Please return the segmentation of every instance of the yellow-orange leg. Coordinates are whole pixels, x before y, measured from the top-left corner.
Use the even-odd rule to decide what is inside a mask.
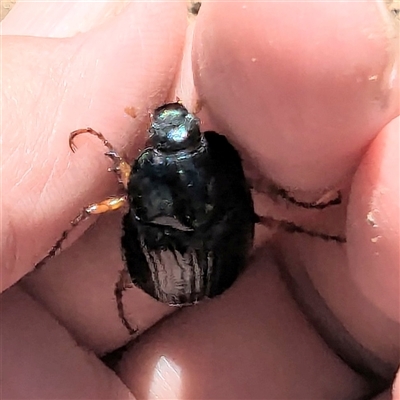
[[[126,197],[124,194],[123,196],[113,197],[109,198],[98,203],[91,204],[83,209],[70,223],[70,228],[64,231],[61,236],[53,246],[49,252],[34,268],[38,268],[42,266],[50,259],[55,256],[57,252],[61,249],[62,244],[67,238],[71,231],[80,223],[88,218],[92,215],[102,214],[119,209],[126,204]]]
[[[70,222],[70,228],[64,231],[61,236],[53,246],[46,257],[39,262],[35,267],[36,268],[41,267],[47,261],[55,255],[71,231],[81,222],[86,219],[91,215],[100,214],[116,210],[122,207],[126,202],[126,195],[112,197],[97,203],[92,204],[84,208],[75,219]],[[126,189],[131,169],[130,165],[123,157],[119,155],[110,143],[101,133],[96,131],[91,128],[82,129],[76,130],[70,133],[69,142],[69,146],[74,153],[77,149],[77,148],[74,142],[75,137],[81,134],[86,133],[92,134],[102,141],[104,145],[109,151],[104,154],[114,161],[114,167],[108,169],[117,173],[119,181],[124,187]]]
[[[120,155],[106,138],[101,133],[96,131],[89,127],[88,128],[76,130],[71,133],[69,139],[69,145],[72,151],[74,152],[78,149],[74,142],[75,137],[82,134],[87,133],[95,136],[103,142],[103,145],[109,150],[104,154],[108,157],[114,162],[114,166],[108,169],[108,170],[116,173],[118,178],[119,183],[121,183],[126,190],[128,183],[131,170],[131,167],[129,163],[124,157]]]
[[[34,268],[40,268],[61,249],[62,244],[67,238],[71,231],[80,223],[88,218],[92,215],[96,215],[118,210],[126,204],[127,199],[126,195],[121,195],[108,198],[100,202],[91,204],[83,209],[70,223],[70,228],[65,230],[46,256]],[[120,156],[110,143],[101,133],[96,131],[91,128],[87,128],[74,131],[70,133],[69,142],[69,146],[74,153],[77,148],[74,142],[75,136],[86,133],[93,135],[100,139],[108,150],[105,155],[111,159],[114,163],[113,167],[107,170],[117,173],[119,182],[127,189],[131,168],[129,163],[124,157]],[[131,335],[137,332],[137,329],[133,328],[125,318],[122,300],[122,292],[133,285],[128,272],[125,268],[121,273],[114,291],[117,303],[118,314],[123,324]]]

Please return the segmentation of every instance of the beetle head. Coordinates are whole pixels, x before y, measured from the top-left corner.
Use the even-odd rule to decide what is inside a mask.
[[[188,150],[196,148],[200,144],[201,136],[199,124],[199,120],[192,114],[181,104],[177,102],[163,105],[155,110],[152,116],[152,122],[149,131],[149,143],[156,148],[162,151],[170,152],[188,149]]]

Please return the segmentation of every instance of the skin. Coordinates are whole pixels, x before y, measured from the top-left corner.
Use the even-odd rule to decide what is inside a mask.
[[[206,3],[189,29],[185,3],[67,3],[18,3],[3,22],[2,60],[2,177],[1,269],[2,301],[2,397],[7,398],[205,398],[327,399],[358,398],[400,399],[399,384],[391,388],[399,361],[399,112],[396,27],[382,3],[322,3]],[[194,85],[202,102],[203,127],[223,132],[241,151],[249,178],[256,183],[255,203],[258,214],[288,219],[318,231],[347,235],[347,246],[258,227],[254,251],[245,274],[221,297],[176,313],[135,340],[112,371],[98,358],[131,340],[118,317],[112,291],[122,264],[119,246],[121,213],[111,214],[83,223],[70,235],[63,252],[34,274],[30,274],[82,207],[119,191],[100,142],[89,136],[79,138],[76,155],[67,148],[69,131],[88,126],[102,132],[115,147],[132,159],[144,145],[149,111],[178,94],[189,108],[194,106]],[[174,311],[133,288],[123,294],[127,318],[143,332]],[[317,200],[323,193],[342,189],[344,204],[324,211],[304,210],[271,199],[263,183],[272,181],[304,200]]]

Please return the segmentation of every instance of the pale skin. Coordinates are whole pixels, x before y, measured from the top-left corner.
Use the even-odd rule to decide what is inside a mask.
[[[141,334],[142,341],[128,350],[115,375],[96,356],[123,346],[130,337],[117,315],[113,292],[122,264],[119,246],[121,210],[83,222],[71,234],[61,255],[52,259],[42,270],[2,294],[2,389],[4,398],[132,398],[134,393],[140,398],[224,398],[359,398],[370,393],[368,372],[387,380],[396,371],[399,355],[399,250],[398,77],[393,61],[396,57],[391,23],[379,3],[289,3],[207,3],[195,23],[193,44],[183,46],[187,24],[185,4],[169,3],[92,4],[78,3],[71,10],[53,2],[37,4],[23,2],[3,27],[3,34],[27,35],[3,37],[2,204],[2,291],[7,289],[34,268],[83,208],[119,193],[119,185],[101,142],[87,134],[75,139],[78,149],[74,154],[68,147],[69,132],[89,126],[104,134],[119,153],[131,161],[144,146],[149,111],[178,94],[186,104],[185,94],[193,92],[189,69],[184,68],[176,91],[171,89],[182,58],[182,51],[192,53],[196,89],[204,102],[201,117],[206,127],[222,131],[239,147],[245,162],[255,162],[260,175],[282,186],[300,189],[301,194],[316,202],[325,189],[342,189],[343,204],[322,212],[299,209],[270,201],[266,193],[256,197],[257,212],[293,220],[329,233],[346,233],[347,245],[329,244],[296,234],[277,234],[265,245],[262,231],[257,236],[255,251],[246,272],[224,296],[173,315],[158,328]],[[128,320],[138,326],[140,333],[173,311],[134,288],[123,294]],[[397,392],[387,388],[379,399],[400,398]],[[136,117],[129,116],[125,108],[134,106]],[[33,6],[47,10],[36,15],[31,11]],[[91,222],[96,224],[84,234]]]

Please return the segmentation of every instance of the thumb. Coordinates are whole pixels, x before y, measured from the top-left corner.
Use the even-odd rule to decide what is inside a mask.
[[[56,39],[32,37],[3,36],[3,114],[2,129],[3,135],[2,164],[3,187],[1,237],[2,271],[1,290],[5,289],[22,277],[43,257],[82,206],[114,193],[118,189],[112,177],[106,178],[106,161],[98,155],[97,145],[83,146],[79,157],[72,157],[68,145],[68,135],[74,129],[90,126],[104,133],[118,149],[124,146],[127,153],[133,152],[140,142],[139,132],[148,119],[148,111],[166,99],[181,59],[187,21],[185,3],[158,3],[139,2],[127,4],[123,10],[108,8],[108,18],[101,18],[102,24],[70,38]],[[52,3],[50,9],[60,16],[67,13],[64,3]],[[76,9],[79,13],[90,11],[83,2]],[[49,11],[47,23],[56,26],[53,13]],[[85,30],[81,22],[83,18],[77,18],[80,30]],[[130,117],[131,111],[134,107],[137,118]],[[47,25],[42,17],[38,26]],[[96,21],[91,20],[89,26],[96,26]],[[8,17],[18,18],[14,12]],[[68,17],[73,20],[72,10]],[[42,31],[38,34],[53,34]]]

